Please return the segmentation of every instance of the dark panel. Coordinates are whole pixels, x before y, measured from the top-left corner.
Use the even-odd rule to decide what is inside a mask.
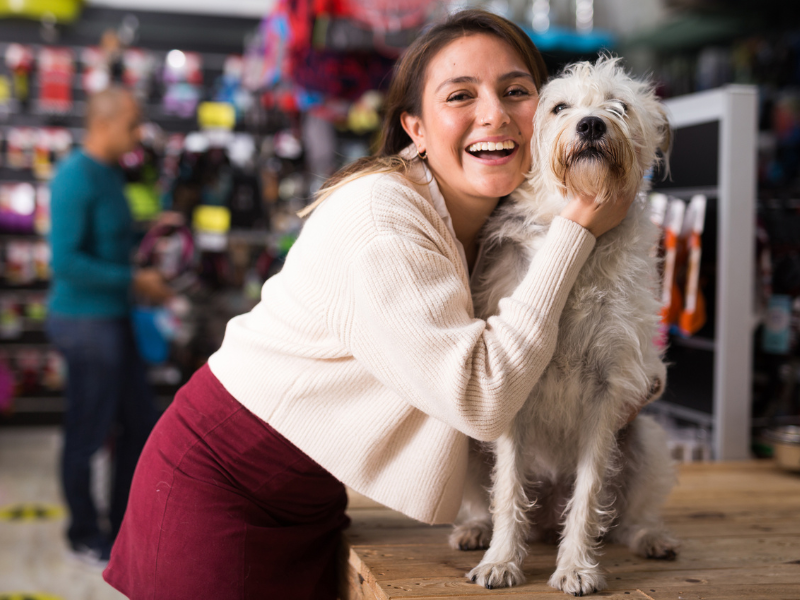
[[[664,180],[663,172],[657,170],[653,179],[653,188],[661,190],[680,188],[716,187],[718,183],[719,145],[719,120],[690,126],[673,129],[673,145],[670,158],[670,175],[668,179]]]

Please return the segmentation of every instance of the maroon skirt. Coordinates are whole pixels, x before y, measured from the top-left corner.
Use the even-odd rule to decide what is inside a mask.
[[[181,389],[152,432],[137,465],[125,516],[104,575],[107,582],[133,600],[260,599],[335,599],[337,590],[337,560],[342,530],[350,523],[345,511],[347,500],[344,485],[264,422],[245,409],[223,387],[206,364]]]

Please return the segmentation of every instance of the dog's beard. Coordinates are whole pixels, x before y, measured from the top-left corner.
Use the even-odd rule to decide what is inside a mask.
[[[551,170],[558,181],[563,192],[570,196],[595,197],[596,202],[600,203],[631,195],[636,191],[641,175],[633,172],[636,168],[635,154],[627,140],[620,131],[618,135],[609,135],[592,142],[560,135],[551,162]]]

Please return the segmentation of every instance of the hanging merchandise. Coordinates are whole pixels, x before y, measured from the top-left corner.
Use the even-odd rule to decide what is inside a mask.
[[[13,88],[13,96],[19,103],[24,110],[26,108],[30,97],[30,84],[29,80],[30,74],[33,69],[34,59],[34,54],[31,47],[19,44],[11,44],[6,48],[5,59],[6,65],[12,73]]]
[[[240,119],[244,113],[252,105],[251,96],[243,87],[244,61],[242,57],[237,55],[231,55],[226,58],[222,74],[215,83],[215,89],[213,95],[214,102],[225,103],[232,105],[236,111],[237,119]]]
[[[67,155],[72,148],[73,140],[69,130],[62,128],[43,128],[36,130],[34,155],[32,168],[35,176],[39,179],[46,180],[52,177],[55,164]]]
[[[661,327],[667,332],[671,325],[677,321],[682,307],[682,299],[676,279],[678,248],[685,210],[685,203],[679,199],[672,199],[669,204],[666,220],[666,226],[664,240],[665,253],[661,300],[662,306],[661,317]]]
[[[34,161],[34,154],[37,137],[37,130],[33,128],[25,128],[15,127],[8,130],[6,149],[6,165],[15,170],[32,169]]]
[[[196,236],[197,248],[209,252],[222,252],[227,246],[227,234],[230,229],[231,217],[229,208],[222,206],[199,206],[194,210],[192,226]]]
[[[379,112],[383,103],[383,94],[374,90],[370,90],[363,94],[351,107],[348,114],[347,121],[348,128],[358,135],[377,130],[380,127],[381,119]]]
[[[684,225],[684,237],[688,251],[688,266],[686,274],[686,283],[683,308],[677,323],[680,335],[688,336],[695,335],[706,323],[706,307],[704,295],[700,287],[700,262],[702,251],[702,235],[705,221],[706,203],[706,197],[702,195],[694,195],[691,200],[687,210]]]
[[[194,269],[196,263],[194,239],[190,230],[186,226],[172,225],[157,225],[148,231],[143,240],[136,255],[136,265],[142,268],[155,268],[175,291],[184,292],[196,284]],[[192,305],[185,296],[178,295],[170,300],[165,306],[155,307],[139,304],[133,309],[132,318],[137,345],[143,358],[151,364],[160,364],[165,362],[169,355],[171,342],[177,339],[186,342],[191,335],[186,319]]]
[[[0,231],[15,233],[33,233],[36,204],[36,191],[33,185],[29,183],[8,183],[0,185]]]
[[[155,219],[161,211],[161,193],[159,188],[161,175],[160,158],[164,144],[163,139],[163,133],[157,125],[149,123],[142,126],[140,145],[132,151],[125,154],[120,160],[127,182],[125,192],[132,215],[136,221],[146,221]]]
[[[183,118],[189,118],[194,114],[202,93],[201,87],[203,82],[202,69],[202,59],[199,54],[177,50],[171,50],[166,57],[163,78],[166,89],[163,100],[163,105],[165,112],[177,115]]]
[[[84,91],[89,95],[96,93],[105,89],[111,84],[111,76],[107,59],[104,51],[98,47],[87,47],[82,50],[81,54],[82,70],[81,81]]]
[[[16,392],[16,396],[27,396],[32,395],[38,392],[41,385],[40,376],[43,356],[40,351],[32,349],[24,349],[16,353],[16,370],[17,378],[16,383],[17,387]]]
[[[7,242],[6,246],[4,270],[5,281],[9,284],[15,286],[25,286],[34,283],[36,279],[36,270],[34,259],[33,248],[31,242],[18,240]]]
[[[106,89],[109,85],[122,82],[123,78],[122,44],[116,32],[112,29],[108,29],[102,35],[99,46],[84,48],[81,54],[81,60],[83,64],[82,85],[87,94],[92,94]]]
[[[42,111],[60,113],[68,112],[72,107],[72,81],[74,73],[73,52],[67,48],[60,48],[44,47],[39,51],[38,66],[39,88],[39,107]]]
[[[395,60],[376,53],[363,53],[359,52],[343,53],[324,50],[318,50],[308,47],[290,52],[290,69],[292,81],[304,89],[313,92],[317,92],[328,96],[350,100],[356,100],[369,90],[381,89],[387,85]]]
[[[770,297],[766,313],[762,338],[762,346],[764,351],[770,354],[787,355],[790,349],[790,338],[792,306],[792,296],[776,294]]]
[[[49,391],[61,391],[65,388],[67,371],[66,368],[66,363],[62,356],[56,351],[50,350],[45,353],[40,379],[42,387]]]
[[[286,2],[277,2],[273,8],[272,12],[263,19],[256,35],[246,50],[243,80],[244,85],[250,90],[255,91],[272,87],[279,82],[286,71],[285,61],[290,37],[289,17]]]
[[[32,323],[35,323],[40,329],[43,325],[47,315],[47,302],[46,295],[42,294],[27,295],[23,310],[25,318]]]
[[[51,196],[50,187],[46,184],[38,184],[36,191],[36,196],[35,200],[36,204],[34,215],[34,232],[44,237],[50,233],[51,225],[50,200]]]
[[[0,338],[8,340],[18,338],[23,334],[24,326],[22,307],[16,298],[12,297],[4,297],[0,299]]]
[[[45,282],[50,280],[51,249],[49,243],[44,240],[39,240],[31,244],[31,251],[33,262],[35,278],[40,281]]]
[[[148,231],[141,243],[136,256],[136,264],[142,268],[155,268],[161,273],[162,277],[176,289],[185,287],[187,283],[185,276],[191,272],[195,262],[195,250],[193,237],[189,228],[184,226],[170,225],[157,225]]]
[[[148,99],[153,91],[153,74],[155,63],[155,59],[152,54],[140,49],[126,49],[123,54],[123,66],[122,81],[127,88],[133,90],[136,95],[142,100]]]

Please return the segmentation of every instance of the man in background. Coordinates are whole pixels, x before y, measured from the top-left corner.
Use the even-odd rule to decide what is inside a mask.
[[[114,86],[89,98],[83,147],[62,161],[51,184],[52,229],[51,234],[53,279],[50,293],[47,329],[51,341],[64,356],[68,369],[62,464],[63,492],[71,514],[67,535],[72,551],[81,559],[101,565],[107,560],[126,507],[131,480],[141,450],[158,416],[146,378],[145,367],[135,347],[130,318],[133,294],[154,303],[161,303],[172,294],[158,272],[152,269],[137,269],[132,266],[133,222],[123,190],[125,180],[117,161],[138,144],[141,112],[132,93]],[[109,518],[111,531],[102,531],[91,491],[91,458],[103,445],[112,436],[113,474]]]

